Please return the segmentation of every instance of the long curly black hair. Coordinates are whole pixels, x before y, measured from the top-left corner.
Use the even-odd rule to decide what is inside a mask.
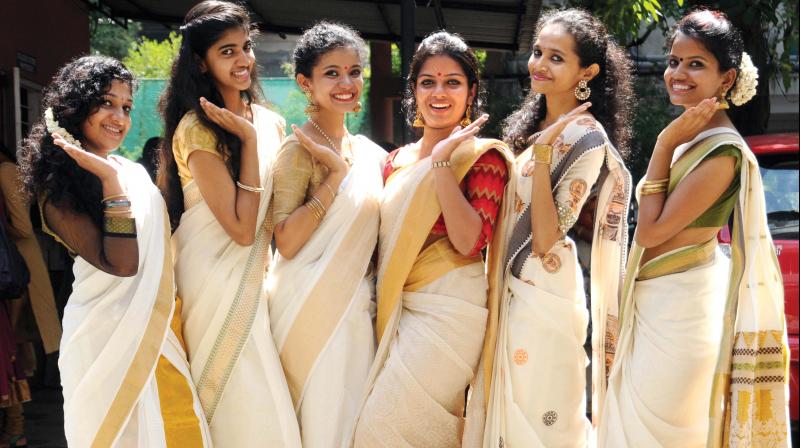
[[[634,96],[632,80],[632,62],[624,50],[617,45],[602,22],[585,10],[575,8],[548,12],[539,19],[536,26],[536,36],[546,25],[559,24],[574,38],[576,52],[583,68],[595,63],[600,67],[599,74],[587,83],[592,92],[588,99],[592,104],[590,111],[605,129],[612,143],[623,157],[627,157],[631,135],[631,125]],[[503,129],[503,138],[515,152],[521,152],[529,145],[528,138],[537,131],[540,124],[546,117],[546,102],[544,96],[531,91],[519,109],[509,116],[505,121]]]
[[[448,56],[459,64],[467,77],[469,90],[476,86],[476,94],[473,98],[470,117],[471,121],[483,113],[483,106],[485,99],[485,91],[482,86],[480,77],[478,60],[473,51],[459,35],[445,31],[437,31],[424,38],[416,50],[411,61],[404,91],[403,108],[408,124],[413,125],[417,110],[415,95],[415,90],[420,70],[429,57],[440,56]]]
[[[159,107],[165,125],[163,143],[159,148],[159,167],[157,183],[166,200],[172,228],[176,228],[184,210],[183,195],[173,151],[173,136],[183,116],[193,110],[201,123],[214,133],[217,141],[217,149],[223,158],[233,178],[238,180],[241,157],[241,140],[208,119],[199,102],[201,96],[219,107],[224,107],[224,101],[209,74],[201,70],[200,62],[206,55],[207,51],[226,32],[235,28],[243,28],[253,37],[256,33],[246,10],[236,3],[216,0],[206,0],[193,7],[185,16],[184,24],[180,27],[182,40],[178,55],[173,63],[171,75],[164,92],[159,101]],[[258,80],[257,68],[254,64],[250,74],[252,81],[249,88],[241,92],[243,99],[251,104],[263,102],[264,95]]]
[[[42,117],[33,127],[28,136],[19,147],[17,154],[18,168],[24,191],[30,199],[45,198],[53,206],[89,216],[100,229],[102,222],[102,184],[96,176],[83,169],[59,147],[55,145]],[[86,142],[80,124],[102,104],[103,96],[111,87],[113,81],[120,81],[130,86],[133,93],[136,85],[134,76],[121,62],[111,57],[99,56],[84,56],[70,62],[59,70],[45,90],[42,109],[51,108],[57,123],[80,142]]]

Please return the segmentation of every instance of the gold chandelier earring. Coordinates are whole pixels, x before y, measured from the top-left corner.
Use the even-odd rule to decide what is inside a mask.
[[[421,114],[418,109],[417,109],[414,120],[412,124],[413,127],[418,128],[423,128],[424,126],[424,122],[422,118]]]
[[[307,100],[307,104],[304,110],[304,114],[308,116],[314,113],[319,112],[319,108],[317,104],[313,102],[312,94],[310,90],[305,90],[304,88],[304,92]]]
[[[586,80],[580,80],[577,86],[574,91],[575,96],[578,100],[583,101],[587,100],[590,97],[591,91]]]
[[[460,126],[464,127],[468,126],[472,121],[470,117],[471,117],[471,105],[472,104],[468,105],[466,109],[464,118],[460,121]]]

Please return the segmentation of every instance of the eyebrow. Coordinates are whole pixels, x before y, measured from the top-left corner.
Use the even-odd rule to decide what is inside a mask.
[[[548,50],[562,55],[566,54],[564,52],[558,49],[554,48],[544,47],[538,44],[533,47],[540,49],[541,50]]]
[[[111,92],[106,92],[102,95],[105,96],[110,96],[115,98],[119,98],[117,95]],[[133,99],[130,97],[127,97],[123,98],[123,101],[133,102]]]
[[[696,59],[704,61],[707,61],[707,59],[702,56],[698,55],[694,55],[696,56],[690,56],[682,58],[684,59],[691,60]],[[675,58],[679,58],[678,56],[670,53],[669,56]]]
[[[444,76],[454,76],[465,77],[467,76],[461,73],[455,72],[454,73],[444,74]],[[418,76],[421,77],[435,77],[434,75],[426,73],[422,73]]]
[[[334,64],[333,64],[323,67],[323,70],[326,70],[332,68],[341,68],[341,66]],[[355,64],[351,66],[349,67],[351,68],[359,68],[361,67],[360,64]]]

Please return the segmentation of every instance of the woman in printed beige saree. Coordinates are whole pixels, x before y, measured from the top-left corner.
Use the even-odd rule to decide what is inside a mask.
[[[611,374],[600,433],[600,446],[614,447],[663,446],[701,447],[742,446],[789,446],[788,423],[787,345],[781,277],[766,221],[763,188],[757,162],[726,113],[727,99],[739,106],[754,96],[757,73],[743,49],[741,37],[722,12],[696,10],[682,19],[672,37],[665,79],[672,104],[684,106],[685,112],[662,131],[656,144],[645,179],[638,185],[639,219],[622,294],[619,346]],[[730,261],[717,246],[716,234],[734,212]]]
[[[493,244],[504,232],[513,182],[507,181],[513,165],[504,143],[474,137],[487,118],[486,114],[469,124],[479,108],[480,88],[476,57],[460,38],[442,31],[427,37],[419,46],[411,65],[406,96],[415,126],[425,128],[421,140],[391,153],[384,172],[386,180],[379,233],[377,333],[380,343],[370,375],[365,401],[355,428],[355,447],[399,446],[442,447],[461,446],[467,385],[479,382],[479,364],[492,365],[481,353],[484,346],[493,347],[493,342],[484,343],[484,334],[494,329],[497,281],[504,245]],[[480,254],[488,244],[486,263]]]
[[[110,58],[93,56],[78,59],[60,70],[46,96],[45,123],[37,124],[20,152],[20,170],[27,190],[38,197],[44,229],[64,245],[75,257],[73,290],[65,309],[59,363],[63,389],[65,435],[69,446],[126,447],[211,446],[210,434],[191,377],[181,339],[180,302],[176,301],[167,212],[161,195],[141,166],[108,153],[116,149],[129,129],[133,77],[121,63]]]
[[[591,299],[594,404],[603,393],[607,357],[612,355],[617,311],[616,307],[627,243],[627,213],[631,179],[615,146],[627,149],[631,103],[630,61],[614,43],[600,22],[584,10],[566,10],[549,13],[540,19],[529,65],[532,93],[520,109],[506,123],[505,139],[521,153],[517,159],[518,178],[514,228],[509,244],[504,293],[501,303],[498,341],[484,442],[484,446],[569,447],[588,446],[592,428],[586,417],[586,354],[584,346],[589,318],[576,244],[568,234],[593,190],[597,196],[597,211],[593,226],[591,254]]]
[[[364,136],[351,136],[345,127],[345,114],[360,108],[359,100],[363,85],[362,68],[365,44],[355,31],[343,25],[322,22],[307,30],[299,40],[293,57],[297,82],[309,96],[308,121],[284,141],[273,166],[273,205],[277,254],[267,280],[271,326],[297,414],[304,447],[340,447],[348,443],[375,349],[372,319],[374,312],[374,273],[371,262],[377,240],[380,196],[383,185],[380,171],[387,153]]]
[[[271,257],[270,246],[272,228],[269,210],[272,184],[270,166],[283,136],[284,120],[255,102],[263,97],[258,87],[247,11],[229,2],[206,1],[192,8],[185,19],[182,44],[170,82],[162,100],[166,131],[159,181],[166,192],[174,224],[179,223],[172,238],[176,255],[175,272],[179,298],[183,299],[184,332],[192,374],[216,446],[300,446],[300,438],[288,390],[270,331],[264,279]]]

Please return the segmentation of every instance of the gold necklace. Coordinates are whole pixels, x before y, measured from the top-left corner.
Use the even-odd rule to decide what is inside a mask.
[[[348,165],[352,165],[353,161],[351,156],[343,155],[343,148],[337,148],[333,140],[323,130],[314,119],[309,118],[308,120],[317,131],[327,140],[330,145],[331,149],[344,159]],[[351,142],[349,136],[349,132],[346,132],[345,137],[352,152],[352,147]]]

